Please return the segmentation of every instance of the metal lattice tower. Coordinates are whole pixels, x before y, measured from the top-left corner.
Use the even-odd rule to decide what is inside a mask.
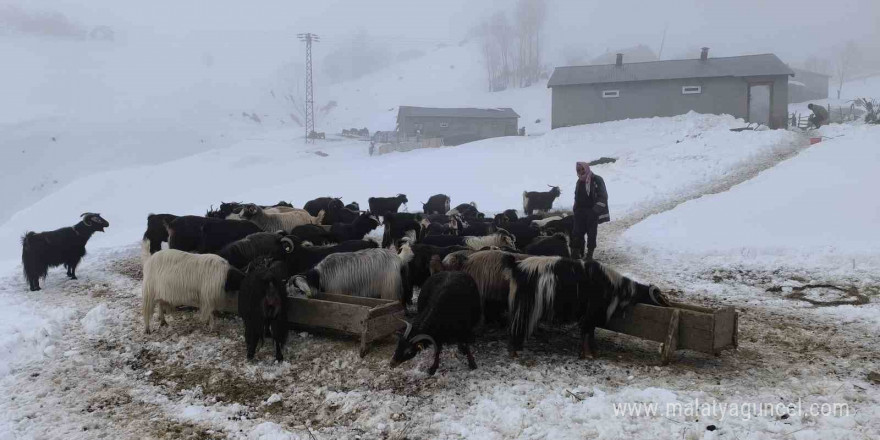
[[[311,33],[297,34],[300,41],[306,42],[306,86],[305,111],[306,115],[305,130],[305,137],[306,143],[314,142],[310,135],[315,131],[313,86],[312,63],[312,42],[320,42],[320,36]]]

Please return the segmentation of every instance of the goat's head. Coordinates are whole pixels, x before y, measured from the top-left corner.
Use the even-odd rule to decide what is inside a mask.
[[[250,219],[262,212],[262,208],[254,204],[246,204],[242,206],[240,215],[246,219]]]
[[[404,194],[398,194],[395,198],[403,204],[407,204],[408,202],[407,196]]]
[[[561,191],[559,186],[557,186],[547,185],[552,189],[548,192],[555,198],[555,197],[559,197],[561,195]]]
[[[86,226],[96,231],[104,232],[104,228],[109,227],[109,223],[98,213],[87,212],[82,214],[81,213],[82,223]]]
[[[288,283],[288,288],[292,288],[295,294],[302,296],[311,297],[313,296],[313,291],[307,280],[305,276],[301,275],[298,275],[291,277]]]
[[[405,321],[406,325],[406,329],[403,333],[399,335],[398,344],[390,362],[392,368],[396,367],[402,363],[411,359],[424,349],[432,345],[436,346],[436,342],[430,335],[424,334],[411,335],[412,331],[412,325]]]

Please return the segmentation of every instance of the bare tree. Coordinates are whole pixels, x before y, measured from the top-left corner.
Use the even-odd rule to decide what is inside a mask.
[[[861,56],[858,46],[854,42],[850,40],[841,48],[837,52],[835,62],[835,72],[838,82],[837,98],[840,99],[843,86],[845,82],[849,80],[858,66]]]
[[[519,39],[518,52],[518,76],[519,86],[524,87],[530,85],[539,79],[541,72],[541,37],[546,16],[546,0],[518,0],[516,11],[517,35]]]

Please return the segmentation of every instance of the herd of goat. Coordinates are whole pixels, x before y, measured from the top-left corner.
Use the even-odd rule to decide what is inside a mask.
[[[324,197],[311,200],[300,209],[283,202],[270,206],[224,202],[204,216],[149,214],[142,244],[143,276],[143,320],[147,334],[157,305],[160,326],[167,325],[164,315],[180,305],[197,306],[202,320],[213,327],[215,313],[233,292],[237,292],[238,311],[244,323],[247,358],[252,359],[264,336],[272,336],[279,362],[288,332],[288,294],[311,296],[322,291],[400,301],[406,308],[418,288],[416,311],[407,322],[391,362],[395,366],[428,347],[434,347],[434,361],[428,372],[435,374],[443,344],[457,344],[472,369],[477,367],[469,345],[474,342],[477,326],[505,326],[509,330],[511,355],[515,355],[539,323],[579,323],[582,337],[581,358],[595,355],[594,329],[636,303],[667,305],[656,286],[638,283],[593,260],[570,259],[568,241],[574,217],[547,214],[560,192],[555,186],[549,192],[523,192],[525,218],[512,209],[488,218],[472,203],[450,207],[450,198],[442,193],[431,197],[419,213],[399,212],[408,201],[405,195],[369,199],[369,210],[361,211],[357,203],[344,204],[338,197]],[[84,213],[81,221],[72,227],[41,233],[28,232],[22,239],[24,273],[31,290],[37,290],[49,267],[64,265],[72,279],[90,236],[110,225],[100,214]],[[365,236],[384,224],[381,244]]]

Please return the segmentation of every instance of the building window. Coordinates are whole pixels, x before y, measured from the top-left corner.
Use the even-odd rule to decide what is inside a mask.
[[[701,94],[701,86],[683,86],[682,89],[682,94]]]
[[[604,90],[602,93],[602,97],[605,98],[615,98],[619,97],[619,90]]]
[[[443,122],[439,124],[440,128],[448,128],[449,125],[448,122]]]

